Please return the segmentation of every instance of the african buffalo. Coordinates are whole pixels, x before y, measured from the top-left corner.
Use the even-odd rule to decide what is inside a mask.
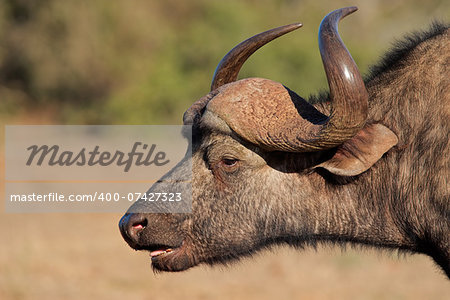
[[[286,244],[300,247],[323,242],[360,244],[429,255],[450,277],[450,214],[449,187],[450,149],[448,144],[450,128],[450,31],[448,25],[434,23],[429,31],[410,35],[387,54],[365,79],[361,77],[356,65],[336,31],[339,20],[357,10],[354,6],[333,11],[320,24],[319,46],[329,85],[329,94],[310,97],[308,102],[280,83],[260,78],[237,79],[238,72],[245,61],[254,51],[272,40],[301,26],[292,24],[261,33],[237,45],[220,62],[213,79],[210,93],[193,104],[184,115],[184,123],[193,127],[192,157],[186,157],[172,171],[151,187],[150,191],[163,191],[175,183],[169,183],[172,177],[188,171],[187,164],[192,163],[192,214],[170,214],[126,213],[120,222],[120,231],[131,248],[150,251],[152,264],[156,270],[181,271],[201,263],[225,263],[274,244]]]

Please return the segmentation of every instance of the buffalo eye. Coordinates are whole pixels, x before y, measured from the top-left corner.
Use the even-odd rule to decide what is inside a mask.
[[[223,160],[222,158],[222,163],[227,166],[231,166],[230,167],[235,165],[236,164],[238,160],[237,159],[233,159],[225,158]]]
[[[224,157],[226,158],[222,158],[220,162],[220,166],[226,171],[229,172],[233,172],[237,169],[239,160],[234,158],[228,158]]]

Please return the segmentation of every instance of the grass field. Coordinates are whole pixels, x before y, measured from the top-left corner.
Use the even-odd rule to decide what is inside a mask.
[[[3,245],[0,249],[0,299],[196,299],[432,299],[447,299],[450,295],[450,286],[447,280],[426,256],[399,257],[367,251],[362,252],[348,251],[342,253],[338,248],[301,251],[285,248],[280,248],[262,253],[229,267],[198,267],[183,273],[153,274],[148,254],[131,250],[121,238],[117,226],[119,215],[109,214],[94,215],[68,214],[2,214],[0,222]]]

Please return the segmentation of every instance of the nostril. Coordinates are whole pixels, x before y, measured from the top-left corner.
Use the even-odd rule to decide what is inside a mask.
[[[142,230],[146,227],[148,223],[146,218],[145,218],[142,220],[137,221],[131,225],[132,229],[136,231],[137,232]]]
[[[127,226],[127,230],[131,238],[135,239],[136,241],[138,235],[147,225],[147,220],[144,215],[140,214],[131,214],[128,219]]]
[[[124,215],[120,221],[120,225],[119,225],[121,233],[124,238],[133,248],[138,246],[139,239],[139,233],[143,231],[146,227],[148,223],[147,219],[144,215],[136,213],[133,213]]]

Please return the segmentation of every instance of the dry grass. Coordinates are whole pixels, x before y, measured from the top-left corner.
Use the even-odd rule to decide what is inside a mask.
[[[120,299],[124,298],[139,299],[284,299],[448,299],[450,292],[448,281],[426,256],[400,258],[368,252],[363,253],[351,251],[342,253],[338,250],[300,251],[284,248],[264,253],[230,267],[199,267],[183,273],[171,274],[152,274],[148,254],[133,252],[122,239],[116,226],[120,215],[106,214],[97,215],[65,214],[1,214],[1,235],[4,246],[0,248],[0,299]]]

